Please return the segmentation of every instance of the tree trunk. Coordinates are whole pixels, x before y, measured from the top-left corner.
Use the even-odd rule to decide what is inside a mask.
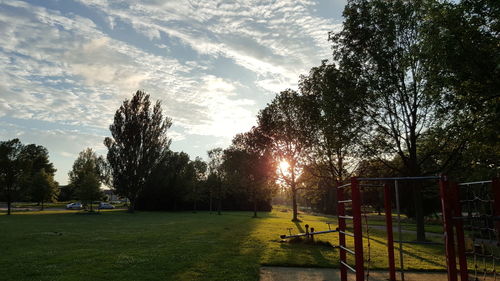
[[[255,195],[254,193],[253,204],[254,209],[254,213],[253,217],[255,218],[259,217],[257,215],[257,200]]]
[[[129,206],[128,211],[129,213],[133,213],[135,212],[135,208],[136,198],[131,198],[131,199],[129,198],[130,203]]]
[[[213,199],[212,201],[213,195],[212,197],[212,192],[210,192],[209,195],[209,209],[210,213],[212,213],[213,205],[212,203]]]
[[[41,209],[43,212],[44,208],[44,202],[42,199],[41,204]]]
[[[221,202],[222,200],[219,196],[218,201],[218,209],[217,214],[220,215],[221,215],[221,208],[222,202]]]
[[[11,215],[11,197],[9,192],[8,191],[7,198],[7,206],[8,210],[7,215]]]
[[[293,216],[292,221],[297,222],[295,221],[299,221],[298,216],[297,206],[297,202],[296,198],[297,196],[297,192],[293,183],[292,190],[292,200]]]

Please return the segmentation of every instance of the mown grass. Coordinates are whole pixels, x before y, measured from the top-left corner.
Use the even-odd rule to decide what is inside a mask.
[[[324,245],[294,244],[280,241],[279,235],[287,233],[287,228],[293,228],[294,233],[302,232],[306,223],[318,230],[327,230],[326,221],[334,221],[329,217],[300,214],[301,223],[291,223],[291,211],[280,206],[270,213],[260,213],[260,218],[253,219],[250,212],[225,212],[220,216],[206,212],[191,213],[149,212],[139,212],[132,214],[121,211],[105,211],[97,215],[76,215],[74,211],[53,211],[16,213],[12,216],[0,215],[0,280],[259,280],[259,265],[338,267],[338,249]],[[429,245],[405,245],[405,267],[410,269],[427,270],[446,269],[443,246]],[[369,229],[370,243],[371,268],[387,269],[385,231]],[[317,236],[318,240],[338,245],[338,235],[334,233]],[[415,239],[411,235],[405,234],[405,240]]]

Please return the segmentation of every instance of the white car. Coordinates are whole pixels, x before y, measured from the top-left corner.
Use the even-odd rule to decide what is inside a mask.
[[[98,207],[100,209],[113,209],[116,208],[112,205],[108,203],[102,202],[101,201]]]
[[[74,202],[76,203],[71,203],[66,205],[66,208],[69,209],[78,209],[78,210],[83,208],[83,205],[79,202]]]

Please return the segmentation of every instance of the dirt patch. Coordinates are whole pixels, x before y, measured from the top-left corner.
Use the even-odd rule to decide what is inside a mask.
[[[260,271],[260,281],[340,281],[339,269],[321,268],[308,268],[286,267],[281,267],[263,266]],[[436,272],[431,273],[421,272],[405,272],[405,281],[430,280],[436,281],[441,280],[447,280],[447,276],[446,273]],[[369,280],[376,281],[387,281],[389,276],[387,272],[379,271],[371,271]],[[355,276],[352,274],[348,274],[348,280],[355,280]],[[400,276],[398,271],[397,276],[397,280],[400,280]]]

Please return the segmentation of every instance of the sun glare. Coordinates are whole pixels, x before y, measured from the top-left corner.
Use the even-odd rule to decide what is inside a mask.
[[[282,161],[279,163],[279,167],[282,172],[287,172],[290,166],[288,162],[286,161]]]

